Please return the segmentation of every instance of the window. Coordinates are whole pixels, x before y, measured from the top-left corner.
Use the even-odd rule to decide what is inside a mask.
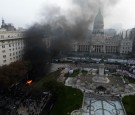
[[[6,63],[6,60],[3,60],[3,63]]]
[[[2,53],[5,53],[5,50],[3,50]]]
[[[5,48],[5,45],[2,45],[2,48]]]
[[[11,47],[11,44],[9,44],[9,47]]]
[[[11,52],[10,55],[11,56],[12,56]]]
[[[15,53],[12,54],[15,55]]]
[[[12,58],[9,59],[12,61]]]
[[[11,49],[8,50],[11,51]]]
[[[6,55],[3,55],[3,58],[6,58]]]
[[[4,38],[4,35],[1,35],[1,38]]]

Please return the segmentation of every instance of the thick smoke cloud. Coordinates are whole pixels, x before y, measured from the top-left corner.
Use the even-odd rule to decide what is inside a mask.
[[[85,39],[90,39],[91,35],[90,34],[90,29],[92,29],[93,23],[95,17],[100,7],[103,14],[106,8],[107,10],[110,6],[111,7],[117,3],[117,0],[71,0],[71,5],[70,9],[66,10],[64,10],[57,6],[48,6],[44,8],[43,9],[42,15],[43,19],[39,24],[35,24],[30,27],[26,32],[26,42],[25,55],[25,59],[30,61],[32,66],[32,71],[33,75],[37,75],[34,73],[39,73],[45,69],[48,70],[47,68],[44,68],[47,63],[50,62],[51,59],[56,57],[61,56],[62,52],[66,52],[71,50],[72,49],[71,44],[73,40],[76,40],[81,41]],[[46,48],[45,43],[46,39],[48,39],[51,41],[51,45],[50,49]]]
[[[93,23],[96,15],[99,9],[101,9],[103,15],[108,13],[110,8],[117,4],[118,1],[121,1],[119,0],[84,0],[70,0],[71,2],[70,6],[71,6],[68,10],[64,10],[60,7],[56,6],[48,6],[44,8],[42,13],[42,17],[44,17],[44,19],[43,23],[49,23],[52,27],[53,28],[61,27],[62,29],[71,35],[71,39],[80,40],[81,38],[81,40],[85,39],[88,31],[93,29]]]
[[[36,78],[36,77],[46,73],[48,73],[49,69],[50,69],[48,63],[50,58],[49,56],[49,52],[46,50],[43,38],[44,38],[45,34],[46,31],[49,35],[49,27],[48,25],[44,26],[39,24],[35,24],[31,26],[25,33],[25,47],[24,52],[25,50],[24,59],[24,60],[28,61],[30,65],[29,72],[29,77]]]

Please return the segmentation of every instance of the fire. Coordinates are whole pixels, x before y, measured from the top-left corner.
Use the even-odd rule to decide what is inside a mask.
[[[29,85],[32,83],[32,80],[29,80],[25,83]]]

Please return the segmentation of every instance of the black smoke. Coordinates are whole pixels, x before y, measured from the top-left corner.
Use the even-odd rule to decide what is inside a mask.
[[[73,41],[81,41],[85,39],[90,39],[91,35],[90,35],[93,24],[94,19],[99,9],[100,8],[102,12],[108,11],[108,8],[114,6],[117,2],[117,0],[71,0],[71,5],[70,9],[65,11],[61,8],[57,6],[48,6],[44,8],[43,9],[42,15],[43,19],[42,21],[36,24],[33,24],[30,28],[29,27],[25,33],[25,52],[24,59],[29,61],[31,66],[30,72],[31,76],[36,76],[41,74],[46,73],[50,70],[49,69],[48,63],[50,63],[52,59],[57,57],[61,57],[63,52],[71,51],[72,49],[72,45]],[[50,40],[50,48],[46,47],[46,43],[45,45],[46,40]]]
[[[35,24],[31,26],[25,33],[25,47],[24,52],[25,50],[24,59],[24,60],[28,61],[30,65],[29,77],[33,76],[32,77],[34,78],[38,76],[42,75],[48,72],[49,70],[49,64],[48,64],[50,61],[50,56],[49,58],[50,54],[48,53],[50,53],[46,48],[44,43],[44,39],[43,39],[46,33],[44,32],[48,31],[49,26],[48,25],[44,26],[39,24]]]

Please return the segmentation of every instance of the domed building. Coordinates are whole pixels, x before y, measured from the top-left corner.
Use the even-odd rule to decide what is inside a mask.
[[[125,38],[121,35],[109,36],[104,34],[104,19],[100,9],[99,10],[96,16],[95,17],[94,23],[93,27],[92,38],[85,40],[85,39],[81,41],[75,41],[72,43],[73,47],[73,52],[82,53],[83,53],[90,54],[88,53],[95,54],[129,54],[127,53],[132,52],[132,46],[133,42],[130,38],[130,36],[129,36]]]
[[[95,18],[93,29],[93,34],[104,34],[104,24],[103,17],[100,10],[99,11]]]

